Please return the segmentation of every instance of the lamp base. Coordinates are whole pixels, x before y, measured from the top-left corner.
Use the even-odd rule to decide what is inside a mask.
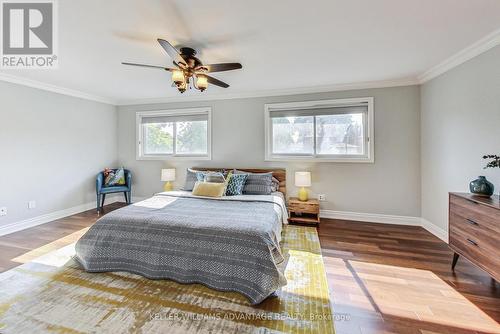
[[[308,199],[308,191],[304,188],[306,187],[301,187],[298,194],[298,197],[300,201],[307,201]]]
[[[173,190],[173,186],[171,182],[169,181],[165,183],[164,186],[164,191],[171,191]]]

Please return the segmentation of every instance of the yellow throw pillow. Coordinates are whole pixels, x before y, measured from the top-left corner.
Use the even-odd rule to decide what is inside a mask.
[[[202,182],[198,181],[199,182],[196,182],[192,192],[192,194],[197,196],[216,197],[221,197],[224,195],[225,187],[225,183]]]

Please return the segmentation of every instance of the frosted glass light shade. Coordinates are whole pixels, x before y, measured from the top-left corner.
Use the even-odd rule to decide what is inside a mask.
[[[295,172],[295,186],[300,187],[310,187],[311,185],[311,173],[309,172]]]
[[[165,182],[171,181],[175,181],[176,173],[175,174],[175,169],[162,169],[161,172],[161,181],[167,181]]]
[[[207,77],[205,76],[200,75],[198,76],[197,77],[197,85],[200,90],[203,90],[207,88],[208,84]]]
[[[185,80],[183,72],[180,70],[173,70],[172,73],[172,80],[178,85],[182,84]]]

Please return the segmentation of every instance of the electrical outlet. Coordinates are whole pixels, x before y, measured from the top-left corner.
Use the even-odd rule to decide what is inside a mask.
[[[28,202],[28,209],[32,209],[36,208],[36,201],[32,200]]]
[[[0,207],[0,216],[4,216],[7,215],[7,207]]]
[[[326,195],[324,194],[319,194],[318,196],[318,200],[321,201],[326,201]]]

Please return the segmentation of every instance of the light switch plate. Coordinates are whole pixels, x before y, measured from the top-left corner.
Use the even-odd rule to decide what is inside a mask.
[[[36,208],[36,201],[32,200],[28,202],[28,209],[32,209]]]
[[[326,201],[326,195],[324,194],[319,194],[318,196],[318,200],[321,201]]]

